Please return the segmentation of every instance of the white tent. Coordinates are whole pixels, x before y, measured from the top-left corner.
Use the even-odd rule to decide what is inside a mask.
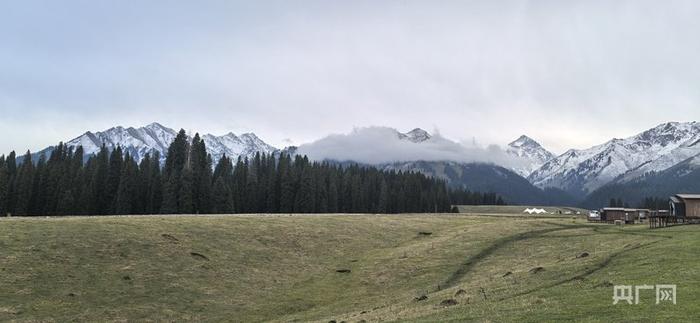
[[[534,214],[541,214],[548,213],[545,209],[535,208],[526,208],[523,212],[523,213]]]

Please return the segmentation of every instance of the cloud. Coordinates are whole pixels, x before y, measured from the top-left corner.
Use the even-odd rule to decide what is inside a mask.
[[[196,2],[155,0],[146,2],[65,0],[61,1],[0,1],[0,130],[0,151],[38,149],[92,130],[156,122],[214,133],[253,131],[279,147],[290,137],[298,143],[349,130],[348,125],[391,125],[399,128],[438,125],[444,136],[503,144],[523,134],[535,137],[549,149],[562,152],[570,148],[585,148],[613,137],[626,137],[670,119],[699,120],[700,42],[696,41],[700,27],[700,2],[691,0],[657,1],[539,1],[517,0],[443,1],[438,5],[429,1],[232,1],[204,0]]]
[[[455,142],[436,133],[426,141],[415,143],[409,140],[400,138],[400,132],[392,128],[375,126],[356,128],[348,134],[333,134],[310,143],[301,145],[297,152],[314,160],[322,160],[351,161],[370,164],[382,164],[406,161],[446,161],[491,163],[509,167],[517,166],[521,161],[509,155],[497,145],[491,145],[485,148],[474,145],[469,146]]]

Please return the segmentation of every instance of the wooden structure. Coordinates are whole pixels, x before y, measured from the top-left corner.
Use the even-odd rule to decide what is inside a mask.
[[[650,228],[659,228],[681,223],[696,223],[700,222],[700,194],[676,194],[669,198],[669,211],[658,211],[652,214],[649,222]]]
[[[651,211],[649,218],[649,226],[651,229],[656,228],[665,227],[679,223],[683,223],[683,219],[670,214],[669,210],[660,210],[656,211]]]
[[[615,207],[609,207],[603,208],[600,212],[600,222],[614,223],[616,220],[621,221],[627,224],[632,224],[641,220],[647,218],[651,211],[646,209],[619,208]]]
[[[679,218],[683,218],[690,221],[696,220],[700,220],[700,194],[677,194],[670,197],[669,206],[670,214],[674,216]]]

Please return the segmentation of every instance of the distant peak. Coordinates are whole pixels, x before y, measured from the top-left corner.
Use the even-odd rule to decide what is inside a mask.
[[[431,135],[426,131],[420,128],[414,128],[414,129],[404,134],[401,134],[400,138],[404,138],[416,143],[422,142],[430,139]]]
[[[408,132],[408,134],[415,133],[423,133],[428,134],[428,132],[420,128],[414,128],[414,129]]]
[[[540,144],[531,138],[525,135],[521,135],[519,138],[512,142],[508,144],[511,147],[534,146],[541,146]]]
[[[234,138],[238,138],[238,137],[235,133],[231,132],[229,132],[221,136],[217,136],[209,134],[209,136],[214,137],[225,137]]]
[[[145,126],[145,128],[167,128],[165,127],[159,123],[157,122],[153,122]]]
[[[246,138],[257,139],[255,140],[259,139],[255,134],[255,133],[250,132],[248,133],[244,133],[240,136],[245,138],[248,137]]]

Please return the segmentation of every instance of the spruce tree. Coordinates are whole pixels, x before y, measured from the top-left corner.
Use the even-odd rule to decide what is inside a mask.
[[[266,213],[275,213],[279,212],[280,181],[280,175],[276,166],[276,161],[274,157],[270,156],[267,163],[267,171],[268,175],[266,187],[267,190],[266,195]]]
[[[33,182],[34,176],[34,165],[32,161],[31,151],[27,151],[18,170],[17,178],[15,183],[16,189],[15,213],[18,215],[29,215],[30,204],[32,197]]]
[[[138,169],[135,161],[131,157],[128,151],[125,156],[120,176],[120,180],[115,200],[114,210],[115,214],[126,215],[135,213],[134,208],[137,196]]]
[[[191,169],[187,168],[183,170],[181,183],[180,188],[178,195],[178,213],[183,214],[196,214],[195,209],[194,182],[194,176]]]
[[[214,184],[212,190],[212,212],[214,213],[223,214],[234,213],[235,211],[233,200],[233,193],[231,187],[233,172],[233,166],[230,159],[224,154],[219,160],[212,175]]]
[[[188,183],[188,187],[183,190],[183,173],[189,160],[189,144],[187,140],[187,134],[182,128],[178,133],[172,144],[168,147],[168,152],[163,170],[163,187],[161,213],[170,214],[179,213],[183,210],[187,209],[191,210],[193,208],[192,193],[192,182]],[[179,195],[189,190],[187,198]],[[185,208],[180,205],[184,202],[190,203]]]
[[[99,152],[93,159],[92,164],[90,184],[89,189],[90,196],[89,200],[91,205],[89,214],[100,215],[107,215],[109,198],[105,196],[106,194],[105,189],[107,186],[107,181],[109,165],[109,152],[105,145],[103,144]]]
[[[282,154],[279,160],[278,169],[280,180],[279,207],[279,211],[283,213],[290,213],[294,211],[295,195],[295,178],[294,169],[291,164],[291,157],[287,154]]]
[[[123,165],[123,153],[121,147],[117,146],[111,153],[109,159],[109,166],[108,168],[106,185],[104,189],[103,202],[104,212],[107,214],[116,214],[116,202],[117,192],[119,187]]]
[[[329,206],[328,193],[328,187],[323,171],[325,169],[317,167],[313,174],[315,185],[315,194],[316,192],[315,200],[316,204],[315,208],[315,212],[320,213],[328,213]]]
[[[338,171],[336,168],[332,167],[329,169],[328,184],[328,213],[335,213],[339,212],[338,203]]]
[[[17,172],[16,155],[14,151],[11,151],[8,155],[5,161],[7,178],[7,184],[5,200],[5,213],[14,213],[16,196],[16,180]]]
[[[314,181],[312,172],[311,167],[303,167],[302,172],[299,184],[299,189],[296,194],[294,208],[295,213],[315,213],[315,192]]]
[[[5,157],[3,154],[0,158],[0,217],[5,216],[8,211],[6,205],[7,194],[9,182],[9,178],[5,161]]]
[[[150,214],[156,214],[160,213],[161,203],[162,205],[163,185],[160,163],[160,152],[155,151],[150,165],[151,171],[149,172],[147,194],[147,200],[145,209],[145,213]]]
[[[193,209],[195,213],[207,213],[211,212],[211,199],[212,177],[212,164],[211,157],[207,154],[205,142],[200,138],[199,134],[195,134],[191,144],[190,161],[190,166],[192,174],[193,203],[194,205]]]
[[[213,189],[213,213],[220,214],[226,214],[233,213],[234,210],[233,201],[231,190],[226,183],[224,177],[219,177],[215,181]]]
[[[246,190],[248,186],[247,184],[248,176],[247,174],[248,170],[248,160],[246,159],[244,160],[239,157],[233,172],[232,186],[235,210],[236,213],[243,213],[248,212],[249,208],[247,204],[247,195]]]
[[[389,192],[388,185],[386,181],[387,180],[382,179],[380,185],[377,208],[377,213],[388,213],[389,211]]]

